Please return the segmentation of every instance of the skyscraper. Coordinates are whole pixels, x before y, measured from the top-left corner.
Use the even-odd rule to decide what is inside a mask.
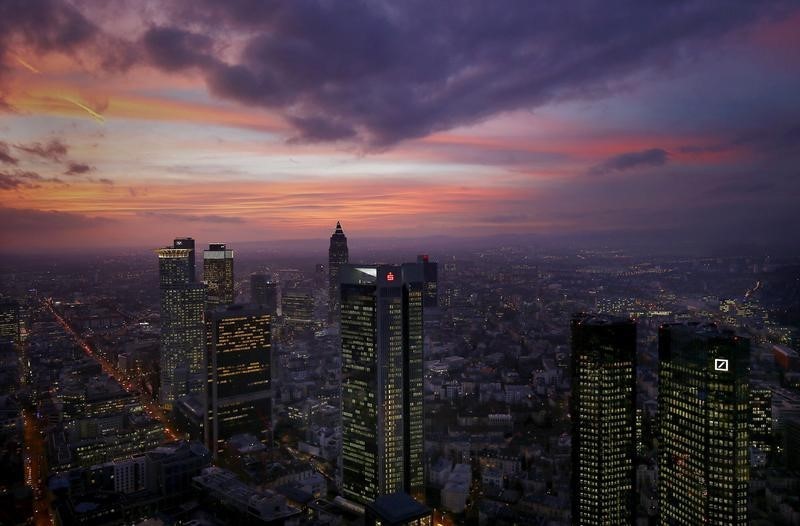
[[[207,303],[210,306],[233,304],[234,300],[234,251],[227,248],[225,244],[213,243],[203,252],[204,280],[208,288]]]
[[[205,300],[205,286],[191,281],[191,270],[190,259],[193,252],[189,249],[168,248],[156,250],[159,262],[161,322],[160,357],[160,372],[161,378],[159,395],[162,407],[170,411],[175,403],[182,395],[204,392],[205,364],[204,312]]]
[[[270,279],[269,275],[258,273],[251,274],[251,303],[263,306],[272,317],[277,316],[277,308],[278,304],[277,291],[277,283]]]
[[[293,289],[286,289],[282,292],[281,299],[281,313],[287,324],[298,330],[312,327],[314,320],[313,311],[314,307],[313,296],[309,291],[298,288]]]
[[[331,316],[338,311],[339,305],[339,281],[338,277],[341,265],[347,264],[349,260],[349,255],[347,243],[347,239],[342,229],[340,222],[337,221],[335,232],[331,235],[329,249],[329,263],[328,267],[329,277],[329,305]]]
[[[20,304],[13,300],[0,298],[0,342],[10,342],[15,344],[20,342]]]
[[[749,437],[748,428],[749,406],[749,340],[710,323],[677,323],[662,325],[659,330],[659,385],[658,408],[660,421],[659,460],[659,497],[660,525],[743,525],[749,523],[747,513],[749,468],[748,455]]]
[[[186,249],[190,251],[189,258],[188,257],[189,266],[188,273],[190,282],[196,282],[195,244],[195,240],[189,236],[185,238],[175,238],[173,242],[173,248],[182,249]]]
[[[223,442],[234,435],[244,433],[252,434],[267,442],[271,424],[271,386],[270,375],[271,333],[271,316],[262,307],[253,305],[233,305],[217,308],[209,313],[210,338],[208,389],[209,401],[207,430],[209,447],[215,456]]]
[[[343,265],[339,275],[341,287],[342,405],[342,425],[343,441],[342,464],[343,496],[364,504],[374,501],[379,496],[404,491],[419,499],[423,498],[425,485],[423,451],[423,345],[422,266],[412,263],[400,266],[385,265],[369,266]]]
[[[425,309],[434,309],[438,307],[438,263],[429,261],[429,255],[426,254],[417,256],[417,263],[423,266],[424,287],[423,288],[423,303]]]
[[[630,319],[600,315],[576,314],[571,321],[572,355],[572,468],[573,525],[632,525],[634,521],[634,508],[636,429],[636,323]]]

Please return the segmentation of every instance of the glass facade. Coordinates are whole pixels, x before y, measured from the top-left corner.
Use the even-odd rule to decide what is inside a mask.
[[[749,341],[713,324],[693,323],[664,324],[659,330],[659,459],[659,495],[660,525],[744,525],[748,523],[747,513],[749,469],[748,453],[749,441]]]
[[[166,410],[171,410],[178,398],[187,394],[204,392],[205,366],[205,345],[204,308],[206,295],[205,286],[192,282],[190,261],[193,251],[186,249],[165,248],[157,251],[159,263],[161,322],[160,345],[160,389],[159,396],[161,404]]]
[[[636,441],[636,323],[631,319],[597,315],[578,314],[571,319],[572,357],[572,454],[573,458],[572,489],[573,525],[631,525],[634,520],[635,457]]]
[[[379,496],[403,491],[422,498],[424,491],[422,393],[422,287],[421,272],[415,263],[400,267],[384,265],[368,267],[343,266],[341,270],[342,418],[343,441],[342,464],[343,496],[362,503],[372,502]]]

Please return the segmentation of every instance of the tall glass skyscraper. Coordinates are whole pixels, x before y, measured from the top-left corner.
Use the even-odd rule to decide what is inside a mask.
[[[660,423],[659,456],[659,495],[660,525],[744,525],[748,523],[748,490],[749,470],[748,451],[749,391],[748,382],[750,357],[749,340],[710,323],[678,323],[662,325],[659,330],[659,386],[658,407]]]
[[[216,455],[222,443],[234,435],[244,433],[255,435],[258,439],[267,442],[271,428],[271,382],[270,378],[271,330],[271,315],[261,307],[254,305],[233,305],[225,307],[219,307],[209,313],[210,345],[208,363],[208,391],[209,401],[207,426],[209,449]]]
[[[634,496],[635,483],[636,417],[636,327],[634,320],[601,315],[575,314],[571,321],[572,357],[572,446],[573,468],[572,473],[573,525],[632,525],[635,519]]]
[[[160,363],[160,391],[159,396],[161,404],[166,410],[171,410],[176,401],[183,395],[204,392],[205,364],[205,337],[204,324],[205,286],[192,281],[190,261],[194,251],[188,249],[167,247],[156,251],[159,263],[160,300],[161,314]]]
[[[207,302],[208,306],[229,305],[234,304],[234,255],[233,250],[227,248],[225,244],[216,243],[209,245],[209,249],[204,251],[203,258],[204,280],[208,288],[207,295]]]
[[[347,498],[364,504],[374,501],[378,496],[405,491],[419,500],[424,500],[423,419],[423,273],[421,264],[409,263],[401,266],[385,265],[370,266],[342,265],[339,275],[341,290],[342,399],[342,426],[343,440],[342,467],[343,495]]]
[[[329,277],[329,308],[332,317],[339,307],[339,272],[341,266],[348,263],[349,259],[349,253],[347,244],[347,240],[340,223],[337,221],[335,232],[331,235],[329,249],[328,269]]]

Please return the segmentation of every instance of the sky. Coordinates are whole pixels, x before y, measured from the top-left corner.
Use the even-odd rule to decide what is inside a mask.
[[[702,245],[737,243],[796,247],[800,221],[800,2],[741,0],[539,2],[535,1],[264,1],[0,0],[0,242],[5,250],[162,246],[178,235],[225,242],[321,239],[331,234],[338,219],[350,237],[479,236],[561,236],[579,239],[689,240]]]

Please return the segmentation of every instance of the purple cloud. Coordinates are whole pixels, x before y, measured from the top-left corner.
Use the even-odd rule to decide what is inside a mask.
[[[14,145],[17,149],[32,155],[55,162],[60,162],[64,159],[68,152],[68,149],[66,145],[58,139],[53,139],[46,143],[40,143],[38,142],[26,145]]]
[[[622,2],[612,8],[604,1],[559,4],[519,1],[498,6],[483,2],[400,3],[353,2],[346,5],[323,2],[256,3],[244,0],[222,3],[205,1],[178,8],[171,26],[150,28],[143,38],[146,55],[155,66],[168,71],[199,68],[213,94],[248,104],[280,109],[298,132],[297,141],[357,140],[378,147],[478,121],[504,111],[541,106],[555,100],[598,97],[637,73],[668,68],[689,45],[703,46],[767,17],[779,15],[789,2],[756,3],[745,0],[730,2],[690,0],[665,3]],[[248,36],[237,60],[215,50],[225,48],[223,34],[233,32]]]
[[[602,175],[615,172],[622,172],[633,168],[659,166],[666,164],[669,158],[669,153],[665,150],[657,148],[640,151],[623,153],[610,158],[600,164],[594,166],[588,171],[592,175]]]

